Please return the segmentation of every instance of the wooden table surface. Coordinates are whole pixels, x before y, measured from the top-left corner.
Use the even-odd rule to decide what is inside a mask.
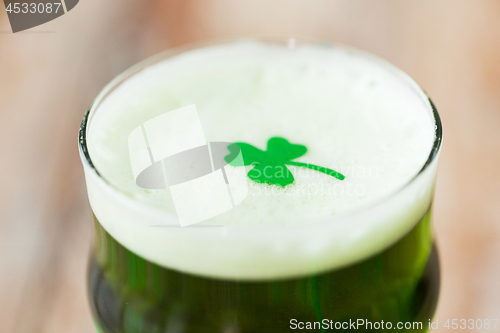
[[[441,115],[444,126],[444,144],[440,162],[435,203],[435,227],[442,263],[442,290],[437,315],[442,332],[448,332],[442,326],[447,319],[500,319],[500,0],[440,0],[376,1],[350,0],[280,1],[189,0],[159,1],[85,0],[61,18],[23,33],[12,34],[2,7],[0,16],[0,333],[59,333],[94,332],[86,298],[85,273],[90,240],[90,219],[82,170],[77,149],[77,132],[83,113],[104,84],[129,66],[150,55],[179,44],[210,38],[262,34],[317,37],[343,42],[365,49],[389,60],[414,77],[432,97]]]

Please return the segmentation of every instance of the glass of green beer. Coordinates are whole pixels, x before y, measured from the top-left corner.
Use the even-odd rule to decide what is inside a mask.
[[[239,40],[191,45],[166,51],[127,70],[104,88],[84,117],[80,131],[79,145],[92,213],[93,237],[88,277],[90,303],[97,331],[105,333],[146,332],[255,333],[301,331],[377,331],[387,329],[409,332],[426,332],[435,310],[439,291],[439,267],[431,223],[433,194],[442,133],[438,112],[424,91],[406,74],[380,58],[350,47],[324,41],[252,38]]]

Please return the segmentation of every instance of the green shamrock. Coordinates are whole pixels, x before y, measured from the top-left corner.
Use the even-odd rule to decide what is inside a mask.
[[[225,157],[225,161],[233,166],[255,165],[247,174],[250,179],[256,182],[276,185],[284,187],[294,182],[294,177],[286,165],[291,165],[308,168],[312,170],[318,171],[334,177],[340,180],[344,180],[345,176],[331,169],[311,164],[293,161],[292,160],[304,155],[308,151],[304,145],[292,144],[284,138],[276,137],[272,137],[267,144],[267,151],[263,151],[249,144],[240,142],[234,143],[228,146],[230,154]],[[243,162],[241,165],[241,159],[235,159],[241,149]]]

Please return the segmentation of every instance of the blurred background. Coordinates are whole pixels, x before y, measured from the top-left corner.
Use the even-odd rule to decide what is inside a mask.
[[[94,332],[86,296],[85,278],[87,259],[91,239],[90,219],[83,174],[77,147],[77,133],[83,113],[104,85],[123,70],[146,57],[175,46],[204,39],[261,34],[316,37],[351,44],[387,59],[408,73],[420,83],[433,99],[441,115],[444,126],[444,144],[439,167],[434,216],[442,269],[442,289],[436,318],[443,332],[448,330],[443,325],[447,319],[491,319],[500,317],[500,0],[384,0],[374,1],[352,0],[255,0],[251,1],[217,0],[83,0],[70,12],[55,21],[12,35],[5,10],[0,8],[0,333],[48,332],[53,333]]]

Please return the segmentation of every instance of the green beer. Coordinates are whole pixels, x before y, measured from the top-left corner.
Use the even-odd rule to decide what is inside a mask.
[[[89,294],[95,322],[99,332],[265,332],[358,330],[369,332],[382,328],[403,331],[427,331],[436,306],[439,287],[439,269],[431,226],[432,200],[442,127],[432,103],[413,81],[391,65],[367,53],[334,44],[247,40],[168,51],[128,70],[104,89],[85,117],[80,132],[80,145],[93,217],[94,236],[89,269]]]

